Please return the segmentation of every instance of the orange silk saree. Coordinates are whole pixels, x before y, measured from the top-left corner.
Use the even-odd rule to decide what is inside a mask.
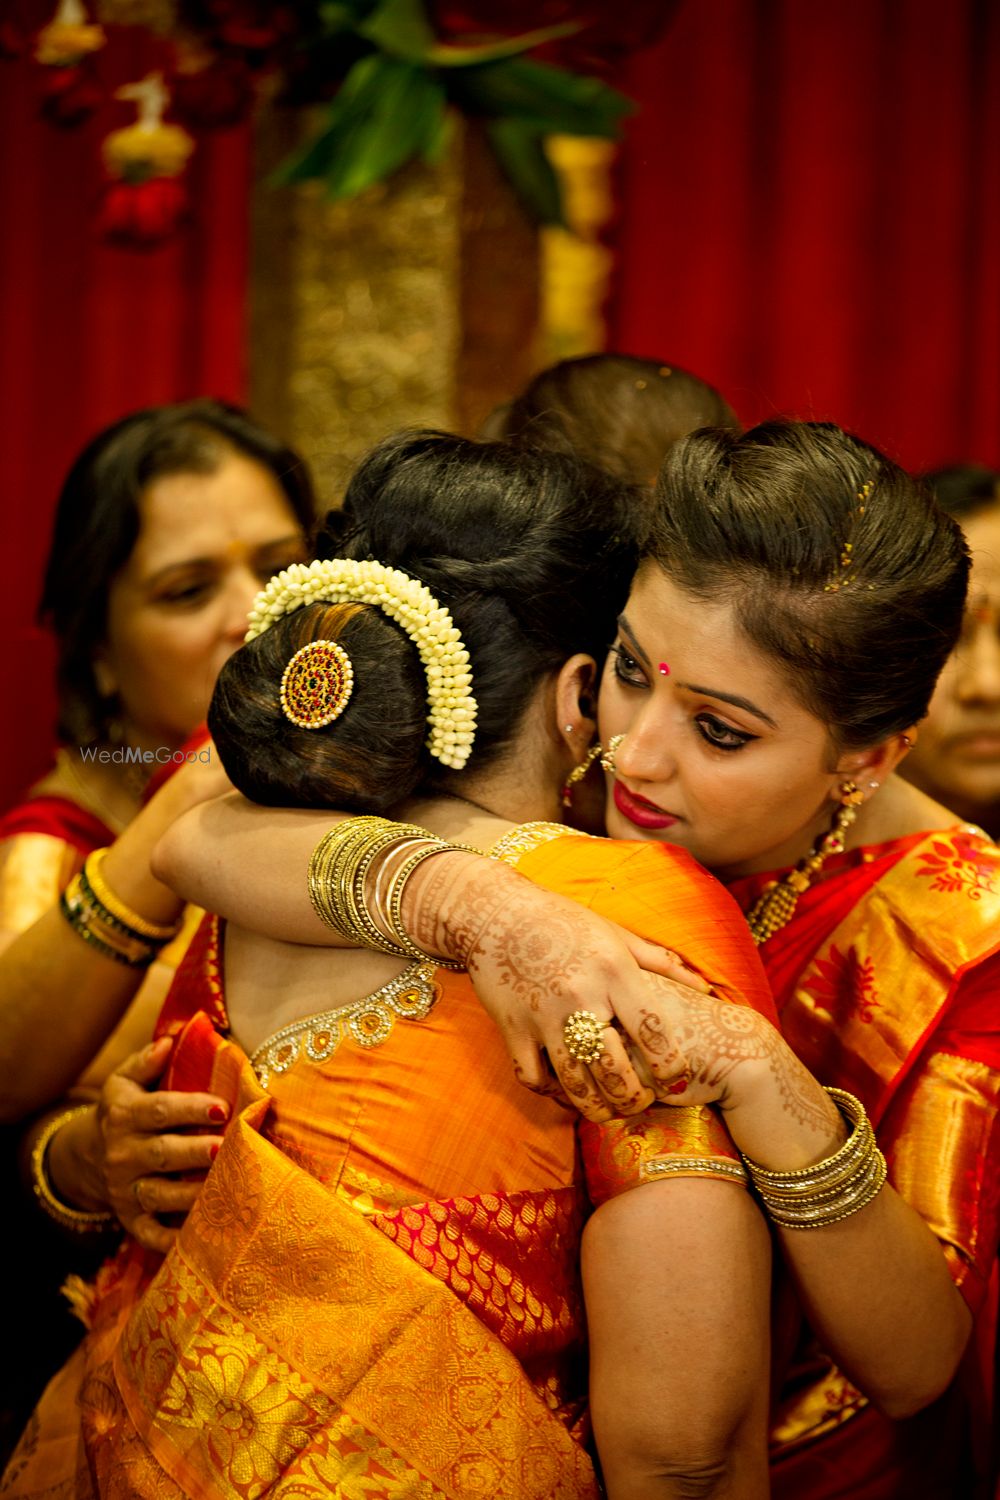
[[[732,1144],[709,1108],[659,1109],[588,1148],[589,1174],[582,1165],[576,1120],[568,1111],[517,1086],[504,1046],[463,977],[420,964],[372,997],[284,1028],[249,1059],[223,1036],[227,1013],[216,923],[207,921],[182,966],[161,1023],[178,1036],[167,1086],[212,1088],[233,1100],[234,1118],[200,1198],[159,1270],[128,1247],[98,1280],[89,1338],[67,1385],[79,1393],[83,1438],[75,1442],[61,1389],[62,1447],[45,1403],[22,1448],[11,1496],[36,1495],[43,1481],[77,1485],[53,1494],[158,1497],[354,1496],[596,1500],[600,1489],[587,1448],[585,1331],[578,1275],[579,1238],[590,1199],[625,1189],[666,1169],[731,1178],[741,1173]],[[763,971],[736,904],[681,851],[587,839],[545,824],[509,835],[501,852],[526,875],[670,946],[735,1002],[773,1011]]]

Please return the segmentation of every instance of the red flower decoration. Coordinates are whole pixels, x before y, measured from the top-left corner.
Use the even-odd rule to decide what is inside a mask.
[[[995,891],[998,871],[995,851],[981,849],[976,842],[960,832],[952,835],[949,840],[945,837],[932,841],[931,850],[920,853],[922,868],[917,871],[918,876],[931,878],[931,889],[956,893],[964,890],[969,899],[978,902],[983,891],[991,894]]]
[[[95,79],[85,67],[49,68],[44,74],[42,87],[43,97],[41,112],[50,123],[67,128],[75,127],[88,118],[103,100],[103,93]]]
[[[175,73],[170,80],[172,113],[185,124],[202,129],[224,128],[240,122],[249,115],[255,100],[255,92],[251,71],[246,62],[234,56],[219,56],[207,66],[194,71]]]
[[[826,1011],[838,1025],[842,1025],[855,1014],[862,1023],[870,1024],[874,1017],[874,1011],[880,1008],[874,963],[870,956],[861,962],[853,946],[843,953],[831,944],[829,959],[817,959],[814,971],[804,983],[803,988],[816,1002],[819,1008]]]
[[[171,237],[176,231],[186,215],[188,203],[187,194],[181,181],[175,177],[157,177],[138,182],[112,181],[105,189],[99,220],[100,228],[106,237],[118,243],[136,247],[152,247]]]

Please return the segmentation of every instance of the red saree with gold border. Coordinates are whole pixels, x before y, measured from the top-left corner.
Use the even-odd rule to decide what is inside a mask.
[[[575,1116],[516,1085],[504,1046],[463,976],[416,965],[402,986],[285,1028],[248,1060],[224,1035],[226,1012],[217,923],[207,921],[182,966],[161,1023],[178,1035],[167,1087],[206,1087],[233,1100],[235,1117],[198,1201],[158,1271],[131,1248],[101,1274],[85,1351],[22,1448],[9,1496],[260,1497],[502,1497],[506,1500],[596,1500],[600,1489],[587,1448],[585,1332],[578,1271],[579,1239],[590,1200],[635,1185],[663,1167],[730,1179],[740,1173],[732,1145],[711,1109],[652,1110],[608,1148],[584,1146],[591,1168],[583,1168]],[[524,874],[672,947],[735,1001],[774,1014],[765,978],[737,905],[681,851],[600,841],[536,828],[517,832],[505,852]],[[79,1394],[82,1436],[65,1413],[69,1390]]]
[[[761,948],[787,1040],[819,1080],[859,1095],[875,1124],[894,1187],[926,1220],[941,1243],[953,1276],[976,1319],[976,1339],[953,1390],[940,1402],[907,1422],[891,1423],[872,1409],[805,1331],[782,1391],[773,1428],[774,1495],[782,1500],[897,1500],[972,1500],[988,1469],[989,1371],[995,1323],[990,1284],[996,1266],[1000,1183],[1000,852],[979,830],[957,827],[858,850],[828,862],[829,876],[801,898],[793,921]],[[747,910],[769,876],[738,882],[732,892]]]

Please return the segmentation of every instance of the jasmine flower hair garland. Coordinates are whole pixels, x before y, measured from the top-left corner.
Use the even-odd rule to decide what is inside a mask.
[[[333,559],[293,565],[273,577],[257,597],[250,613],[246,642],[258,637],[281,617],[313,602],[354,602],[375,605],[406,632],[418,651],[427,679],[429,737],[426,744],[431,754],[448,768],[459,770],[465,766],[474,744],[477,704],[471,692],[472,678],[469,655],[450,614],[424,585],[401,571],[371,560]]]

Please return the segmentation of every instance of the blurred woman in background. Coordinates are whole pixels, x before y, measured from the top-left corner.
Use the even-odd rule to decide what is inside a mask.
[[[970,586],[960,642],[941,673],[927,716],[919,726],[916,742],[902,769],[907,779],[970,822],[978,825],[995,838],[1000,834],[1000,474],[982,466],[960,465],[925,475],[943,509],[961,524],[973,556]]]
[[[192,929],[177,897],[150,875],[149,851],[180,811],[228,786],[210,745],[181,750],[204,720],[218,671],[244,637],[248,609],[261,582],[277,568],[304,556],[312,523],[312,487],[301,460],[240,410],[209,399],[136,412],[97,435],[73,463],[60,497],[39,612],[58,645],[59,747],[53,768],[0,823],[0,1108],[7,1127],[45,1110],[20,1144],[36,1207],[20,1215],[14,1244],[21,1266],[13,1318],[24,1321],[18,1368],[4,1362],[12,1391],[3,1406],[26,1415],[38,1375],[57,1363],[73,1327],[55,1292],[83,1242],[98,1239],[121,1218],[141,1234],[166,1235],[160,1223],[147,1219],[129,1186],[161,1131],[204,1124],[219,1101],[181,1100],[150,1113],[142,1079],[114,1079],[102,1108],[87,1102],[121,1060],[146,1039]],[[209,1142],[196,1133],[172,1138],[185,1167],[207,1166]],[[113,1181],[108,1179],[104,1137],[111,1115],[128,1126]],[[149,797],[149,780],[178,767],[180,771]],[[14,1175],[15,1137],[9,1129],[4,1166]],[[177,1185],[178,1209],[192,1191]],[[50,1108],[73,1087],[75,1098]]]

